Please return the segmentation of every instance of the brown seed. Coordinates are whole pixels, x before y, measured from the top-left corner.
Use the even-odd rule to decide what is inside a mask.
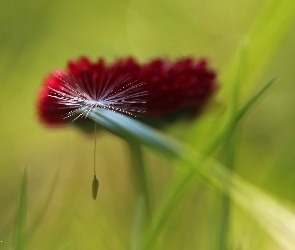
[[[96,200],[97,195],[98,191],[99,183],[98,178],[97,180],[96,175],[94,175],[94,178],[92,184],[92,195],[94,200]]]

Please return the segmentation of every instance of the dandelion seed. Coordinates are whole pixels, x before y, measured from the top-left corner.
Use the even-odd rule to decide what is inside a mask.
[[[107,76],[101,75],[99,79],[96,74],[88,74],[85,72],[80,75],[80,79],[76,77],[68,70],[66,71],[58,71],[54,72],[54,77],[59,80],[59,85],[55,87],[51,86],[47,86],[50,91],[49,92],[48,96],[55,99],[56,103],[60,106],[57,108],[64,110],[63,119],[74,117],[73,122],[79,118],[87,118],[89,114],[98,108],[104,108],[125,115],[136,117],[144,112],[145,110],[143,106],[146,102],[147,91],[143,90],[140,90],[145,83],[120,74],[115,74],[115,72]],[[92,196],[95,201],[97,197],[99,183],[96,177],[96,122],[95,124],[94,163],[93,167],[94,177],[92,184]]]
[[[56,88],[49,86],[50,91],[48,96],[56,99],[56,103],[60,105],[59,109],[69,109],[70,111],[65,112],[63,119],[66,119],[72,116],[76,116],[73,121],[81,117],[87,118],[89,114],[97,108],[102,108],[130,116],[136,117],[145,112],[145,108],[141,105],[146,103],[146,97],[149,93],[146,91],[140,91],[141,88],[145,83],[138,80],[134,80],[130,77],[124,76],[110,76],[105,80],[104,76],[90,84],[89,76],[86,73],[83,77],[83,80],[78,80],[68,71],[63,72],[59,71],[54,74],[60,80],[60,85]]]

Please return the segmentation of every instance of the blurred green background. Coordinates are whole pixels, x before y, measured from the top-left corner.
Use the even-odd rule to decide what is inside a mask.
[[[132,55],[142,62],[155,57],[174,59],[184,56],[205,57],[217,72],[221,91],[216,97],[216,104],[208,110],[208,114],[191,124],[178,124],[169,129],[168,133],[199,148],[210,136],[212,125],[218,115],[226,110],[228,102],[227,90],[235,76],[236,55],[242,43],[246,43],[249,48],[246,71],[241,80],[241,104],[262,84],[277,74],[282,78],[264,97],[247,118],[240,136],[241,141],[235,171],[246,179],[283,200],[295,203],[295,100],[294,96],[295,62],[295,7],[293,1],[251,0],[207,0],[164,0],[54,1],[34,0],[0,2],[0,118],[0,242],[0,249],[13,249],[14,231],[22,174],[26,167],[28,171],[28,198],[26,234],[27,249],[126,249],[132,236],[132,226],[136,199],[130,178],[129,157],[125,142],[103,131],[99,133],[97,143],[97,161],[100,184],[98,199],[93,201],[91,195],[91,183],[93,176],[93,139],[72,128],[58,129],[49,129],[40,124],[36,115],[36,103],[38,92],[44,78],[52,69],[63,68],[68,60],[84,55],[94,59],[102,57],[109,61]],[[213,202],[215,189],[204,182],[196,179],[173,213],[155,249],[217,249],[210,228],[214,222],[214,210],[218,209]],[[232,249],[280,249],[273,240],[269,237],[240,208],[235,208],[233,216],[232,239]],[[147,159],[154,210],[160,203],[170,179],[178,173],[173,164],[147,150]]]

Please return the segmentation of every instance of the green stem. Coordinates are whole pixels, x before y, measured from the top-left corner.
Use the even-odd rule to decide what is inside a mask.
[[[28,190],[27,171],[25,168],[22,180],[20,197],[19,202],[18,213],[17,217],[16,226],[15,249],[17,250],[21,250],[25,249],[25,243],[26,238],[25,237],[26,231],[26,227],[27,207],[27,192]]]
[[[147,175],[146,174],[146,169],[144,160],[142,147],[138,142],[134,141],[129,141],[128,143],[131,159],[131,167],[132,167],[131,171],[134,184],[138,197],[143,196],[144,198],[145,210],[147,217],[147,219],[151,219],[151,207],[149,191]]]
[[[247,65],[247,42],[243,41],[241,45],[240,51],[240,55],[236,78],[233,84],[231,92],[231,96],[229,104],[229,121],[233,120],[238,112],[239,108],[240,87],[242,82],[243,77],[245,73]],[[221,200],[221,210],[220,217],[221,215],[220,235],[220,241],[219,250],[226,250],[230,249],[230,242],[229,240],[230,224],[231,202],[230,197],[223,192]],[[224,165],[227,166],[229,171],[232,172],[234,167],[234,161],[236,150],[236,137],[237,123],[234,123],[230,132],[226,138],[224,146],[223,156]]]
[[[222,204],[221,209],[222,207],[221,213],[221,217],[220,238],[220,242],[219,249],[222,250],[226,250],[230,249],[230,243],[229,238],[230,232],[231,202],[230,197],[223,192],[221,200]],[[225,146],[224,154],[225,158],[224,159],[224,164],[229,168],[227,169],[231,172],[233,171],[234,163],[234,158],[236,150],[236,143],[235,136],[236,128],[233,128],[233,130],[229,135],[226,141]]]

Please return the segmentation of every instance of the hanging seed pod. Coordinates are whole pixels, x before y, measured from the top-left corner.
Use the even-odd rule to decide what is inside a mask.
[[[92,184],[92,196],[94,200],[96,200],[98,191],[99,183],[98,178],[97,180],[96,175],[94,175],[94,178]]]

